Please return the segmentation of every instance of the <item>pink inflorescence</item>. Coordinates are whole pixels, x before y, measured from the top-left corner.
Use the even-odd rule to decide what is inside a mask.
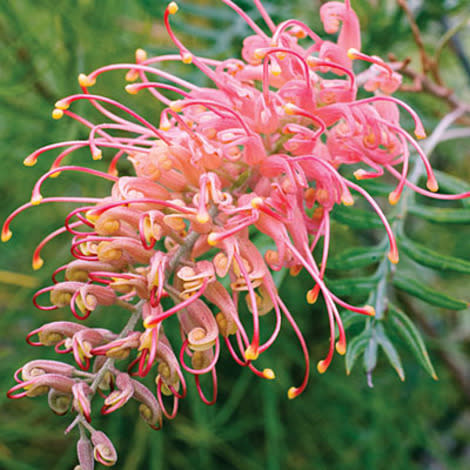
[[[301,384],[288,390],[289,399],[302,393],[309,377],[309,356],[305,339],[274,284],[272,272],[287,268],[294,274],[305,268],[313,280],[306,299],[312,304],[322,294],[330,323],[329,351],[316,367],[323,373],[328,367],[335,351],[344,355],[347,343],[337,306],[367,315],[374,315],[373,306],[353,307],[335,296],[324,282],[330,235],[330,213],[337,204],[353,205],[351,190],[365,198],[381,218],[390,241],[389,261],[399,262],[395,238],[384,214],[367,192],[338,173],[341,165],[362,164],[355,174],[358,179],[379,177],[386,170],[397,178],[397,187],[390,195],[390,202],[396,204],[407,181],[409,146],[424,160],[430,192],[438,188],[428,161],[413,137],[400,127],[399,110],[413,118],[417,139],[426,136],[420,119],[405,103],[391,96],[402,80],[382,59],[362,53],[358,19],[349,2],[328,2],[319,9],[326,33],[338,33],[336,42],[322,39],[302,22],[290,19],[275,26],[258,0],[253,0],[267,24],[266,33],[230,0],[222,0],[245,20],[254,32],[244,40],[240,59],[215,60],[196,56],[175,36],[169,21],[179,8],[170,2],[163,18],[179,54],[148,58],[143,50],[137,50],[136,63],[110,65],[78,77],[82,92],[57,101],[53,116],[56,120],[66,115],[89,128],[89,139],[57,143],[41,148],[27,157],[24,164],[32,166],[45,151],[59,149],[61,153],[34,188],[31,202],[18,209],[6,221],[1,235],[4,242],[11,237],[10,221],[25,209],[40,203],[66,201],[81,205],[67,216],[64,227],[50,234],[34,251],[33,265],[36,270],[44,263],[39,255],[45,243],[65,231],[72,235],[71,253],[75,259],[54,272],[52,285],[35,294],[34,304],[43,311],[69,306],[78,322],[51,322],[30,333],[28,343],[39,346],[53,346],[58,354],[72,354],[77,367],[60,362],[41,360],[28,363],[16,374],[18,384],[7,393],[12,398],[48,393],[52,410],[64,414],[71,406],[91,435],[91,443],[82,436],[77,449],[82,462],[97,460],[108,465],[116,461],[115,451],[102,433],[91,428],[91,400],[98,390],[104,397],[102,413],[112,413],[132,398],[140,402],[141,416],[153,427],[160,428],[162,416],[175,417],[179,400],[186,395],[185,374],[193,375],[202,401],[213,404],[217,394],[216,366],[223,344],[239,365],[249,367],[256,375],[272,380],[274,371],[256,368],[256,359],[274,343],[284,317],[296,333],[305,357],[305,374]],[[127,90],[131,95],[145,90],[166,106],[157,126],[117,101],[88,92],[102,72],[127,69]],[[41,197],[41,182],[64,171],[80,171],[113,181],[111,193],[106,198]],[[99,306],[119,305],[141,318],[118,334],[103,328],[90,328],[81,323]],[[199,87],[157,67],[171,61],[193,64],[213,82],[213,88]],[[94,161],[102,158],[103,149],[115,151],[107,172],[61,163],[66,156],[87,146]],[[86,100],[108,119],[99,125],[71,111],[74,102]],[[164,330],[164,321],[172,316],[179,322],[182,340],[178,348],[171,344]],[[251,237],[256,230],[273,239],[276,248],[261,254]],[[136,176],[118,176],[117,163],[124,156],[132,163]],[[274,330],[261,335],[261,316],[275,315]],[[369,62],[371,66],[358,77],[353,70],[354,60]],[[154,392],[142,384],[138,378],[156,374]],[[199,378],[208,373],[213,390],[204,393]],[[323,237],[321,264],[311,254]],[[359,85],[373,94],[369,98],[357,99]],[[249,314],[239,314],[239,304],[246,302]],[[50,306],[42,303],[45,292],[50,295]],[[167,92],[181,97],[170,101]]]

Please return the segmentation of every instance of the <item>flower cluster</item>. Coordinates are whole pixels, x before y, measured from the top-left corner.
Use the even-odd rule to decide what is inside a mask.
[[[373,306],[354,307],[333,294],[324,282],[330,240],[330,213],[337,204],[353,205],[352,191],[367,199],[380,218],[389,237],[389,260],[399,262],[394,234],[379,206],[363,188],[339,174],[340,166],[359,163],[363,168],[354,172],[357,179],[378,177],[387,169],[398,181],[388,200],[396,204],[406,184],[423,194],[433,194],[406,181],[410,148],[414,149],[425,164],[430,192],[438,188],[428,161],[414,138],[399,125],[399,110],[409,114],[414,121],[416,138],[426,136],[421,121],[410,107],[392,96],[402,79],[384,60],[361,52],[359,23],[349,1],[324,3],[319,12],[327,34],[338,33],[336,42],[322,39],[301,21],[291,19],[275,25],[259,1],[254,1],[267,27],[264,31],[231,0],[222,0],[245,20],[254,33],[243,41],[242,59],[215,60],[194,55],[173,33],[169,18],[179,10],[175,2],[169,3],[164,16],[165,26],[179,53],[149,58],[143,50],[137,50],[135,63],[109,65],[78,77],[82,92],[57,101],[52,118],[71,117],[90,129],[88,139],[56,143],[37,150],[24,160],[29,167],[48,151],[61,149],[51,168],[34,186],[32,200],[11,214],[3,227],[2,241],[11,238],[10,223],[20,212],[39,203],[68,202],[80,204],[66,218],[64,226],[44,239],[34,251],[33,268],[42,267],[41,250],[52,238],[66,232],[72,235],[71,252],[75,259],[53,272],[53,284],[34,295],[35,306],[46,311],[68,306],[78,322],[60,321],[48,323],[28,335],[27,341],[34,346],[53,346],[58,354],[72,354],[75,365],[49,360],[31,361],[14,376],[18,383],[7,394],[12,398],[48,394],[51,409],[61,415],[72,408],[78,416],[69,428],[78,423],[83,431],[77,448],[82,469],[92,468],[94,458],[108,466],[116,461],[116,453],[106,435],[91,426],[91,401],[98,391],[104,398],[102,413],[112,413],[133,398],[139,402],[141,417],[155,428],[161,427],[162,417],[173,418],[186,391],[186,375],[193,375],[202,401],[213,404],[217,394],[216,364],[223,344],[238,364],[249,368],[259,377],[274,379],[273,370],[256,368],[256,359],[273,344],[279,334],[283,318],[293,327],[305,357],[304,381],[288,390],[289,399],[298,396],[306,387],[309,375],[309,355],[306,343],[292,315],[278,293],[271,272],[287,268],[294,275],[304,268],[312,278],[312,288],[306,293],[308,302],[314,303],[320,293],[325,303],[330,325],[329,351],[316,367],[323,373],[331,363],[335,351],[345,354],[346,340],[338,307],[366,315],[374,315]],[[165,105],[158,127],[123,104],[89,91],[101,74],[114,70],[127,70],[127,91],[132,95],[144,90]],[[63,171],[80,171],[112,181],[110,196],[103,198],[41,197],[41,183]],[[83,322],[97,307],[116,305],[129,312],[129,321],[120,333],[86,326]],[[159,68],[172,60],[194,65],[214,83],[212,88],[199,87]],[[114,152],[107,172],[62,163],[65,157],[82,148],[89,148],[93,160],[99,160],[107,148]],[[106,123],[95,123],[72,111],[74,102],[85,100],[107,118]],[[171,344],[164,330],[165,319],[176,318],[181,330],[181,345]],[[257,231],[273,239],[276,248],[261,254],[252,238]],[[120,158],[130,160],[136,176],[119,176],[117,168]],[[274,331],[262,332],[262,315],[275,315]],[[209,374],[213,385],[210,398],[201,388],[201,375]],[[353,61],[364,61],[369,67],[359,75],[354,74]],[[138,380],[149,375],[154,378],[154,391]],[[320,263],[312,254],[321,239],[323,243]],[[359,86],[372,93],[369,98],[357,99]],[[38,298],[48,292],[51,305],[45,305]],[[179,100],[169,100],[168,93],[179,95]]]

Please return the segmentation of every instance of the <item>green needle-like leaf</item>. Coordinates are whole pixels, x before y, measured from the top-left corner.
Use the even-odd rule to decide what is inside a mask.
[[[357,296],[370,294],[371,291],[375,289],[378,281],[378,277],[354,277],[356,278],[333,280],[335,281],[328,280],[327,284],[332,291],[338,296],[348,296],[353,295]]]
[[[378,323],[375,330],[378,343],[384,352],[393,368],[394,368],[401,380],[404,381],[405,379],[405,375],[399,355],[396,349],[388,337],[382,325]]]
[[[454,176],[448,174],[441,171],[435,170],[434,173],[435,175],[441,190],[453,194],[457,194],[466,192],[470,192],[470,185],[469,183]],[[464,206],[470,207],[470,198],[460,200]]]
[[[370,195],[375,197],[379,196],[386,197],[396,188],[394,186],[389,184],[378,181],[375,179],[367,179],[359,182],[359,185],[365,189]]]
[[[434,207],[430,207],[417,204],[409,206],[408,210],[409,213],[433,223],[452,224],[465,224],[470,223],[470,208],[452,209],[446,209]]]
[[[341,313],[341,318],[344,329],[346,330],[355,324],[364,323],[368,317],[354,312],[349,311],[345,311]]]
[[[405,340],[420,363],[433,379],[438,380],[437,376],[420,333],[408,316],[403,312],[392,304],[389,304],[389,313],[388,318],[390,322],[404,340]]]
[[[345,360],[346,371],[348,375],[349,375],[356,360],[360,354],[364,351],[368,344],[371,336],[371,329],[365,329],[362,333],[355,337],[349,342],[346,353]]]
[[[461,273],[470,273],[470,262],[454,257],[442,254],[430,249],[425,246],[413,241],[404,235],[398,236],[398,243],[400,251],[404,253],[415,261],[425,266],[441,270],[449,270]]]
[[[382,228],[383,225],[379,218],[375,213],[370,211],[337,205],[331,213],[332,218],[340,223],[347,225],[353,228],[364,229]]]
[[[327,267],[331,269],[346,270],[350,269],[366,267],[378,262],[384,257],[384,253],[385,251],[383,247],[361,247],[359,248],[354,248],[346,250],[331,258],[328,261]]]
[[[400,273],[396,273],[393,282],[394,286],[399,289],[432,305],[453,310],[461,310],[466,309],[469,305],[469,303],[452,297],[446,294],[437,291],[433,288],[412,277],[404,275]]]
[[[364,368],[367,373],[371,373],[375,368],[377,363],[378,349],[378,344],[376,336],[374,330],[370,336],[369,340],[365,349],[363,358],[364,362]]]

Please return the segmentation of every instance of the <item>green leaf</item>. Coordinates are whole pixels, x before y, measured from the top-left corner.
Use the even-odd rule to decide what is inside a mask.
[[[375,179],[364,179],[366,180],[361,180],[358,184],[363,188],[371,195],[375,197],[379,196],[386,197],[395,189],[395,186],[388,184],[382,182]]]
[[[431,222],[435,223],[458,224],[465,224],[470,223],[470,208],[450,209],[446,209],[421,205],[417,204],[413,204],[408,209],[409,213]]]
[[[422,245],[410,239],[404,235],[400,235],[397,240],[400,251],[401,251],[415,261],[425,266],[441,270],[449,270],[461,273],[470,273],[470,262],[454,257],[441,254]]]
[[[361,314],[349,311],[345,311],[341,313],[341,318],[344,329],[346,330],[355,324],[364,323],[369,317],[366,316]]]
[[[433,170],[441,190],[451,194],[457,194],[466,192],[470,191],[470,184],[467,182],[459,178],[437,170]],[[465,199],[460,200],[464,206],[470,207],[470,198]]]
[[[398,353],[396,349],[388,337],[382,325],[378,323],[375,330],[377,341],[381,348],[384,352],[393,368],[394,368],[401,380],[403,381],[405,380],[405,376],[401,361]]]
[[[363,356],[365,372],[370,373],[375,369],[377,362],[378,344],[377,339],[375,335],[375,331],[372,331],[368,342],[364,352],[364,358]]]
[[[349,342],[346,353],[345,360],[346,371],[348,375],[349,375],[356,360],[360,354],[364,351],[368,344],[371,336],[371,329],[365,329],[362,333],[355,337]]]
[[[384,256],[385,251],[383,247],[366,247],[362,248],[354,248],[348,249],[331,258],[328,259],[327,268],[332,269],[345,270],[365,267],[371,265],[380,261]]]
[[[341,320],[343,327],[345,331],[352,326],[357,324],[361,324],[364,326],[365,322],[369,317],[364,315],[349,311],[345,310],[341,313]],[[339,330],[336,324],[335,329],[335,338],[337,339],[339,336]]]
[[[388,319],[392,325],[406,342],[420,363],[433,379],[438,380],[436,373],[432,364],[424,342],[419,331],[407,315],[392,304],[389,304]]]
[[[326,283],[327,285],[338,297],[354,295],[357,296],[364,295],[368,295],[371,291],[375,289],[378,281],[378,277],[357,277],[353,278],[345,279],[333,280],[335,281],[327,280]]]
[[[433,288],[412,277],[404,275],[399,272],[395,274],[393,281],[393,285],[397,288],[432,305],[453,310],[461,310],[466,309],[469,305],[469,303],[452,297],[446,294],[437,291]]]
[[[354,228],[364,229],[381,228],[384,226],[378,216],[374,212],[365,210],[348,207],[341,205],[336,205],[331,214],[332,218],[336,221]]]

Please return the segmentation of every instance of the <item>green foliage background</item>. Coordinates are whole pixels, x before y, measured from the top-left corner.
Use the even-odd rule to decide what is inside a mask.
[[[416,299],[404,299],[411,310],[408,314],[435,337],[425,337],[440,380],[433,382],[398,338],[393,338],[404,364],[407,380],[403,384],[381,357],[374,375],[374,388],[368,388],[363,370],[356,366],[351,376],[345,375],[343,359],[336,357],[330,370],[322,376],[313,371],[307,393],[290,402],[285,391],[302,377],[302,356],[292,332],[285,327],[276,345],[259,360],[276,371],[277,381],[263,382],[224,356],[218,370],[221,391],[217,404],[209,408],[199,402],[192,387],[177,418],[156,434],[137,419],[137,408],[131,404],[119,413],[102,419],[96,425],[108,433],[121,454],[116,468],[125,469],[289,469],[465,469],[470,467],[470,421],[468,361],[470,333],[469,311],[456,312],[430,307]],[[49,117],[54,101],[78,90],[76,76],[107,63],[132,61],[135,48],[142,47],[152,54],[174,51],[161,24],[166,3],[159,0],[3,0],[0,5],[0,175],[1,219],[29,198],[31,187],[52,161],[45,155],[35,168],[27,169],[21,164],[25,156],[43,144],[87,136],[79,125],[66,119],[56,122]],[[23,341],[27,332],[50,320],[70,318],[68,312],[39,312],[30,303],[34,288],[47,284],[52,271],[67,259],[68,248],[61,238],[45,249],[46,266],[36,274],[31,271],[30,257],[37,241],[62,223],[68,208],[52,205],[29,210],[13,223],[14,239],[0,247],[0,468],[9,470],[72,469],[75,464],[75,437],[62,435],[69,419],[51,414],[44,399],[9,401],[4,392],[13,384],[12,373],[25,362],[51,353],[31,348]],[[174,22],[176,31],[195,52],[218,57],[236,54],[248,28],[218,0],[186,0]],[[399,57],[418,57],[408,24],[394,1],[355,1],[364,33],[364,51],[381,56],[392,51]],[[311,307],[304,300],[310,281],[302,276],[284,281],[281,291],[310,344],[313,364],[323,356],[327,344],[327,320],[321,305]],[[454,227],[436,225],[411,217],[405,229],[413,238],[447,254],[469,259],[469,225]],[[431,49],[443,32],[439,20],[443,14],[456,22],[469,13],[465,0],[450,2],[432,0],[415,13]],[[95,91],[133,105],[150,119],[157,120],[159,107],[144,96],[130,97],[123,92],[124,76],[119,72],[100,78]],[[440,145],[434,157],[436,167],[470,181],[469,147],[462,141]],[[109,186],[90,179],[65,174],[45,184],[45,194],[106,195]],[[264,1],[276,21],[295,16],[321,31],[315,1]],[[468,299],[468,276],[438,274],[409,262],[408,272],[455,296]],[[463,100],[470,101],[469,80],[455,54],[448,48],[442,59],[444,76]],[[337,221],[332,246],[344,248],[372,243],[381,237],[374,232],[356,231]],[[431,130],[445,112],[443,104],[434,98],[407,95]],[[200,83],[205,79],[188,66],[175,66],[175,71]],[[119,326],[122,322],[118,312],[110,319],[98,319]],[[469,27],[459,35],[469,51]],[[238,4],[255,13],[251,0],[239,0]],[[366,269],[352,271],[353,278],[372,273]],[[457,380],[454,368],[464,372],[464,382]],[[331,270],[329,278],[345,275]]]

